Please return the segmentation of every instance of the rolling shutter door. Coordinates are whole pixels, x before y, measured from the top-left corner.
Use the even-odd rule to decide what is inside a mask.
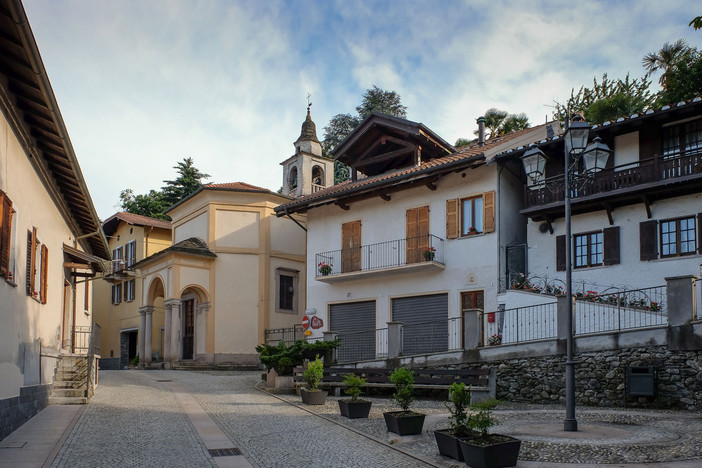
[[[447,351],[448,347],[448,294],[443,294],[398,298],[392,300],[392,317],[393,321],[404,323],[403,336],[403,354],[408,355]]]
[[[375,301],[360,302],[330,305],[329,330],[337,332],[341,341],[337,354],[339,363],[376,359],[376,306]]]

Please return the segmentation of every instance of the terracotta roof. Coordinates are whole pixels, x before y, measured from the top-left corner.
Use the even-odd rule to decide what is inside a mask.
[[[263,192],[268,193],[268,192],[273,193],[268,189],[264,188],[241,182],[230,182],[232,183],[207,184],[202,187],[205,189],[215,189],[230,190]]]
[[[119,220],[131,225],[143,226],[147,226],[164,229],[171,229],[171,223],[168,221],[158,219],[145,216],[128,212],[118,212],[113,215],[103,222],[103,230],[108,223],[112,224],[115,220]]]
[[[457,170],[461,168],[475,167],[485,164],[485,151],[515,139],[543,126],[539,126],[489,139],[482,146],[475,144],[463,147],[454,154],[430,160],[419,165],[388,172],[354,181],[346,181],[326,188],[312,194],[300,197],[289,203],[278,206],[275,210],[278,216],[282,216],[286,213],[292,213],[342,200],[346,197],[354,196],[369,191],[399,183],[408,183]]]
[[[157,259],[172,253],[185,253],[198,256],[211,258],[215,258],[218,256],[209,249],[207,243],[200,238],[192,237],[179,242],[146,258],[134,264],[131,268],[139,268],[146,263],[150,263]]]

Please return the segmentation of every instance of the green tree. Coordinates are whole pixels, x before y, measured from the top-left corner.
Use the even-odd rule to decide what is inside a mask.
[[[659,94],[657,105],[665,105],[687,100],[691,99],[695,97],[702,96],[702,53],[695,48],[690,48],[678,56],[665,73],[666,75],[665,85]]]
[[[662,87],[665,87],[668,74],[668,70],[674,69],[674,65],[681,56],[691,49],[682,38],[673,43],[665,43],[661,49],[657,52],[651,52],[645,55],[642,60],[642,64],[645,69],[650,75],[658,71],[663,71],[659,81]]]
[[[702,29],[702,16],[697,16],[691,20],[688,26],[692,27],[696,30]]]
[[[453,146],[457,148],[464,146],[466,146],[472,143],[472,141],[464,138],[458,138],[454,144]]]
[[[522,130],[531,127],[527,117],[525,113],[515,114],[509,114],[508,112],[494,108],[490,108],[482,115],[485,119],[485,127],[488,132],[487,137],[488,139],[507,134],[516,131]],[[472,142],[464,138],[459,138],[456,142],[455,147],[467,145]],[[478,136],[478,129],[473,133]]]
[[[202,180],[211,177],[199,171],[194,165],[192,158],[188,157],[179,162],[173,168],[177,170],[178,176],[175,180],[164,180],[165,185],[160,191],[152,190],[145,194],[135,195],[132,189],[124,189],[120,194],[120,205],[123,210],[132,213],[159,219],[170,220],[164,213],[167,209],[185,197],[196,191],[203,185]]]
[[[406,107],[401,104],[401,96],[393,91],[387,91],[373,85],[373,88],[367,89],[363,96],[362,103],[356,107],[357,116],[346,113],[334,115],[324,129],[322,146],[324,156],[329,157],[332,150],[342,142],[361,122],[365,118],[373,112],[377,112],[402,118],[406,118]],[[348,180],[350,171],[348,167],[339,161],[335,161],[334,170],[334,184]]]

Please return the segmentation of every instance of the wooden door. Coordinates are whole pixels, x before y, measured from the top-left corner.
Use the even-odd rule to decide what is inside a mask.
[[[424,206],[407,210],[406,215],[406,260],[407,264],[424,261],[424,251],[430,247],[429,224],[429,206]]]
[[[342,272],[349,272],[361,270],[361,221],[359,220],[342,224]]]
[[[193,359],[194,339],[194,299],[183,301],[183,342],[182,359]]]

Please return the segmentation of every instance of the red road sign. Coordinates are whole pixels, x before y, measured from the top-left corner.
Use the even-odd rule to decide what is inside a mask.
[[[304,329],[307,329],[309,325],[309,321],[308,316],[305,316],[302,321],[302,325]]]

